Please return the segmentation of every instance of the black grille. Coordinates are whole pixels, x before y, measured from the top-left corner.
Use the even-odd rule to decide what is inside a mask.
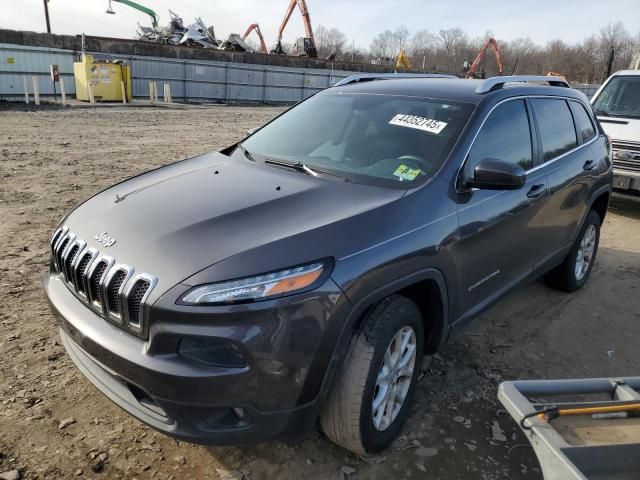
[[[90,297],[91,295],[92,300],[101,305],[102,300],[101,281],[102,276],[107,268],[107,262],[100,262],[95,269],[89,281]]]
[[[76,244],[70,250],[64,263],[64,269],[63,267],[65,277],[68,282],[71,282],[73,273],[72,266],[74,260],[76,256],[79,252],[80,246]]]
[[[88,268],[92,258],[92,253],[85,253],[80,261],[78,265],[77,272],[77,288],[79,292],[85,295],[87,294],[86,289],[86,272]]]
[[[144,296],[150,288],[150,283],[145,280],[138,280],[130,293],[128,299],[128,309],[129,323],[135,326],[139,327],[141,324],[142,311],[141,310],[142,300]]]
[[[70,239],[68,236],[67,238],[63,239],[58,249],[57,248],[56,259],[58,271],[60,274],[63,270],[62,259],[62,254],[69,243]]]
[[[107,297],[108,310],[112,313],[118,315],[120,314],[119,295],[119,290],[126,277],[126,273],[120,270],[115,273],[110,282],[107,289],[108,299]]]

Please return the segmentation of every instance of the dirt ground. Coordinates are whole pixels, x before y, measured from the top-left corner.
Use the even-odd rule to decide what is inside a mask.
[[[297,445],[269,442],[247,447],[206,447],[184,444],[151,430],[118,408],[89,383],[66,356],[42,292],[41,278],[48,261],[48,238],[64,212],[94,192],[124,178],[162,164],[229,145],[243,133],[280,112],[280,108],[219,106],[184,109],[118,107],[28,110],[0,106],[0,373],[0,474],[18,469],[23,478],[294,479],[381,479],[386,478],[459,479],[541,478],[539,466],[530,446],[513,421],[502,411],[496,397],[498,383],[505,379],[622,376],[640,375],[640,202],[614,201],[604,226],[597,263],[587,287],[572,296],[552,291],[539,282],[522,286],[456,337],[425,366],[413,411],[401,437],[382,455],[361,459],[331,444],[315,431]],[[492,439],[491,426],[497,420],[507,437],[507,442]]]

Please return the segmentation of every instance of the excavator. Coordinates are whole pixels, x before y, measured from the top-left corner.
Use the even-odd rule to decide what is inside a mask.
[[[260,42],[260,49],[261,53],[265,54],[269,53],[265,43],[264,38],[261,31],[258,23],[253,23],[248,27],[246,31],[242,37],[242,40],[245,40],[252,31],[255,31],[259,38]]]
[[[290,0],[285,16],[279,28],[276,46],[270,53],[273,54],[286,55],[281,43],[284,30],[286,27],[296,6],[298,6],[302,15],[305,28],[306,36],[301,38],[296,41],[296,49],[300,55],[305,55],[311,58],[317,58],[317,49],[312,28],[308,9],[305,0]]]
[[[480,51],[470,66],[466,68],[464,74],[467,79],[477,78],[477,72],[480,65],[486,53],[486,50],[491,46],[493,50],[495,55],[498,68],[499,75],[503,75],[503,66],[501,61],[499,48],[497,43],[494,38],[489,38]]]
[[[152,10],[148,8],[129,0],[108,0],[108,7],[106,11],[107,14],[116,14],[112,7],[112,2],[120,3],[131,7],[144,13],[151,17],[152,25],[154,29],[158,27],[158,22],[159,18],[157,14]]]

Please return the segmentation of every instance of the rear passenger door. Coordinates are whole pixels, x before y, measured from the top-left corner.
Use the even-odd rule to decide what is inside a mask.
[[[532,272],[543,238],[544,212],[547,200],[547,180],[542,172],[528,174],[524,186],[516,190],[458,189],[457,196],[459,227],[459,241],[454,244],[452,251],[458,274],[458,289],[461,294],[462,320],[473,315]],[[478,163],[487,158],[492,158],[521,165],[527,173],[534,169],[537,148],[533,140],[531,117],[524,99],[513,99],[499,104],[488,115],[480,129],[467,155],[464,166],[459,176],[459,186],[464,185],[464,180],[471,178]]]
[[[544,228],[544,250],[536,266],[543,266],[548,262],[556,262],[565,255],[571,245],[589,206],[590,195],[593,184],[593,171],[596,166],[596,161],[590,147],[591,142],[596,138],[596,129],[589,115],[581,103],[561,98],[531,98],[529,102],[534,116],[538,137],[538,148],[540,152],[539,165],[535,168],[547,176],[549,184],[549,199]]]

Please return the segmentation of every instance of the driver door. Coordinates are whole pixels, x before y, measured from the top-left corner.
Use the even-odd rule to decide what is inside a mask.
[[[544,241],[544,215],[549,196],[546,174],[533,169],[536,151],[531,119],[525,100],[515,99],[498,105],[487,117],[470,149],[459,180],[472,179],[475,166],[484,159],[491,158],[519,164],[528,173],[524,186],[516,190],[459,189],[456,195],[459,224],[459,238],[453,249],[454,260],[457,264],[458,284],[461,297],[462,316],[475,314],[531,273]]]

